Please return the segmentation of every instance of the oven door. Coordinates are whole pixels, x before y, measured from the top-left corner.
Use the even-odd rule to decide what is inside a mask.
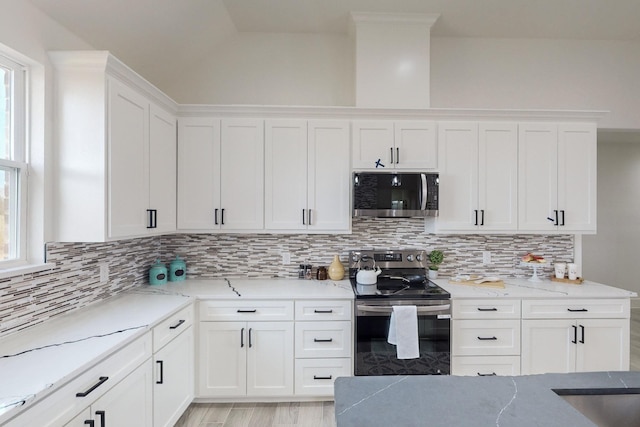
[[[450,374],[450,324],[451,310],[450,301],[424,301],[364,302],[356,301],[355,342],[355,375],[367,376],[376,375],[417,375]],[[391,304],[396,305],[417,305],[418,319],[419,359],[397,359],[396,346],[387,343],[391,313],[393,309]]]

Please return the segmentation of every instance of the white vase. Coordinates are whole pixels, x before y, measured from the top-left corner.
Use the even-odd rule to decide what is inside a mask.
[[[438,275],[438,271],[436,270],[428,270],[428,277],[430,280],[434,280],[437,279]]]

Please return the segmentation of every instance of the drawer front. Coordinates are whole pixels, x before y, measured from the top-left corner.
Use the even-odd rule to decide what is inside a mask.
[[[568,299],[566,300],[523,300],[522,305],[522,317],[526,319],[535,319],[556,318],[560,319],[569,318],[630,318],[630,299],[603,299],[599,300],[591,299]]]
[[[339,320],[352,320],[352,313],[353,301],[349,300],[304,300],[295,302],[295,320],[310,321],[320,320],[324,321]]]
[[[12,420],[7,425],[8,427],[39,426],[57,426],[64,425],[104,394],[133,371],[146,360],[149,364],[152,353],[152,334],[149,332],[74,379],[70,382],[35,404],[25,412]],[[86,396],[76,396],[77,393],[86,393]]]
[[[452,323],[452,350],[454,356],[507,355],[520,355],[520,320],[454,320]]]
[[[295,327],[295,356],[298,358],[304,358],[351,357],[352,339],[352,329],[351,322],[347,321],[337,321],[335,322],[296,322]]]
[[[295,364],[295,395],[304,396],[334,396],[334,391],[333,383],[337,377],[346,377],[352,375],[352,358],[334,358],[332,359],[296,359]]]
[[[521,304],[520,300],[499,299],[473,300],[466,300],[453,300],[452,315],[453,319],[520,319],[521,313]]]
[[[520,356],[458,356],[452,358],[452,375],[467,376],[491,376],[495,375],[502,376],[511,376],[520,375]]]
[[[193,324],[193,303],[187,307],[170,316],[159,324],[153,328],[153,353],[157,352],[174,338],[187,329]]]
[[[273,321],[292,321],[294,317],[294,306],[293,301],[201,301],[199,308],[199,319],[202,321],[256,321],[260,320]]]

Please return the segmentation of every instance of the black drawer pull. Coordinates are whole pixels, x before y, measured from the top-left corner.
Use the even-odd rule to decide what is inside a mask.
[[[588,312],[588,309],[583,308],[579,309],[574,309],[568,308],[567,310],[570,312]]]
[[[482,308],[478,307],[477,310],[483,312],[493,312],[498,311],[498,309],[494,307],[495,308]]]
[[[485,374],[478,372],[477,375],[480,376],[495,376],[498,375],[494,372],[490,373],[485,373]]]
[[[170,327],[171,330],[176,329],[182,325],[187,320],[181,319],[174,325]]]
[[[90,427],[94,427],[94,420],[85,420],[83,424],[88,425]]]
[[[316,380],[330,380],[332,379],[332,375],[326,376],[318,376],[314,375],[313,379]]]
[[[577,344],[577,327],[574,325],[572,325],[572,326],[574,333],[574,337],[572,341],[571,342],[575,344]]]
[[[320,342],[318,343],[327,342],[332,342],[333,340],[332,338],[324,339],[322,339],[314,338],[314,342]]]
[[[84,392],[82,392],[76,393],[76,397],[85,397],[88,395],[104,383],[110,378],[104,376],[100,377],[99,376],[99,381]]]
[[[163,370],[164,372],[163,365],[163,361],[161,360],[159,360],[155,362],[159,367],[159,380],[156,381],[156,384],[163,384]]]
[[[256,313],[257,311],[257,309],[247,310],[237,309],[237,313]]]
[[[314,309],[314,313],[321,314],[328,314],[333,313],[333,309],[323,310]]]
[[[497,337],[494,336],[490,337],[481,337],[477,336],[478,340],[483,340],[481,341],[490,340],[497,340]]]
[[[106,412],[104,411],[96,411],[95,414],[100,417],[101,425],[101,427],[106,427]]]

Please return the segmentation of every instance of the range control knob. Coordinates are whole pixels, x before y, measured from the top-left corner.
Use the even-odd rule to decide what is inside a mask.
[[[422,254],[416,254],[416,261],[421,262],[423,261],[423,257]]]
[[[355,263],[359,261],[359,255],[355,253],[352,256],[352,261]]]
[[[412,262],[413,262],[414,258],[414,256],[410,254],[408,255],[407,256],[407,261]]]

